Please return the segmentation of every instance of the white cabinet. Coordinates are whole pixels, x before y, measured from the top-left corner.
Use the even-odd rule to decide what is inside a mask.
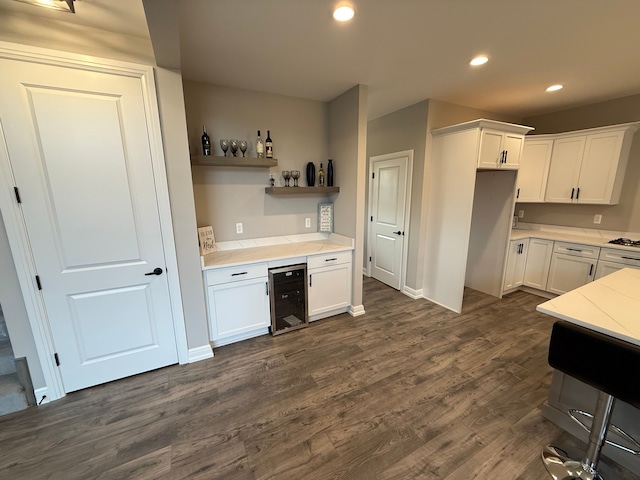
[[[638,127],[638,123],[632,123],[563,134],[555,136],[548,177],[545,198],[546,203],[618,204],[633,135]]]
[[[347,311],[351,304],[352,278],[352,252],[338,252],[329,254],[317,255],[307,257],[308,293],[308,313],[310,322],[316,320]]]
[[[510,241],[505,271],[503,287],[503,293],[518,287],[522,285],[524,277],[529,239],[525,239],[521,240],[514,240]]]
[[[600,250],[600,248],[585,245],[560,242],[555,242],[549,271],[549,275],[547,283],[547,291],[558,294],[562,294],[593,281],[595,273],[595,269]]]
[[[624,268],[640,269],[640,251],[635,252],[619,249],[602,248],[600,253],[595,275],[595,279],[597,279]]]
[[[268,291],[268,272],[266,263],[255,264],[209,270],[205,271],[205,280],[207,287],[207,302],[209,314],[210,334],[214,347],[221,346],[261,334],[267,333],[270,325],[270,309]]]
[[[529,241],[526,266],[524,274],[524,278],[523,285],[541,290],[546,290],[549,271],[554,244],[553,240],[540,239],[532,237]]]
[[[518,173],[516,188],[516,201],[520,203],[533,202],[544,203],[549,169],[553,145],[553,139],[547,137],[535,136],[524,139],[524,145]]]
[[[482,128],[481,133],[480,148],[477,167],[493,169],[499,168],[508,169],[518,169],[522,152],[524,138],[524,134],[520,133],[507,132],[488,128]]]

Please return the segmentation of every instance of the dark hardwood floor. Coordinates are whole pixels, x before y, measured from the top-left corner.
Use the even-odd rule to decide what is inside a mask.
[[[423,300],[413,300],[371,279],[365,279],[365,316],[353,318],[345,314],[312,324],[309,328],[276,337],[265,336],[216,349],[216,358],[184,366],[174,366],[67,395],[63,400],[0,418],[0,478],[13,479],[306,479],[438,479],[539,480],[548,478],[539,458],[541,446],[550,442],[583,451],[584,446],[541,416],[540,407],[547,397],[551,371],[545,360],[552,319],[534,311],[541,298],[519,291],[500,300],[468,289],[463,314],[456,314]],[[638,478],[619,467],[604,465],[607,480]]]

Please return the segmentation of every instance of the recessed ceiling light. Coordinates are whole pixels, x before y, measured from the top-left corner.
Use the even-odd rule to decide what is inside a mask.
[[[546,90],[548,92],[552,92],[560,90],[565,87],[564,86],[560,84],[550,85]]]
[[[22,3],[25,3],[44,7],[52,9],[75,13],[74,4],[74,0],[16,0]]]
[[[343,5],[335,9],[333,13],[333,17],[338,21],[344,22],[350,20],[354,17],[354,9],[350,6]]]
[[[480,55],[472,59],[469,63],[473,66],[477,66],[482,65],[488,62],[489,61],[489,57],[484,55]]]

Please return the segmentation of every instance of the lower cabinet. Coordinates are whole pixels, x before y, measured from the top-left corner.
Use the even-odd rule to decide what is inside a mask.
[[[587,245],[577,244],[562,242],[554,242],[554,252],[552,256],[546,290],[552,293],[562,294],[593,281],[595,274],[595,269],[601,248]]]
[[[554,240],[547,240],[543,239],[531,238],[529,241],[526,265],[523,284],[529,287],[541,290],[546,290],[549,271],[554,244]]]
[[[527,261],[527,252],[529,243],[529,239],[525,239],[523,240],[514,240],[510,241],[503,286],[503,292],[509,291],[522,285]]]
[[[207,271],[205,275],[207,286],[207,300],[209,315],[211,340],[214,347],[224,345],[255,336],[262,333],[267,333],[270,325],[270,307],[268,291],[267,263],[246,266],[232,267]]]
[[[352,277],[352,254],[351,251],[311,256],[307,257],[308,293],[308,312],[310,321],[316,320],[347,311],[351,303]]]
[[[596,270],[595,279],[598,279],[623,268],[640,269],[640,253],[630,252],[616,249],[602,248],[600,254]]]

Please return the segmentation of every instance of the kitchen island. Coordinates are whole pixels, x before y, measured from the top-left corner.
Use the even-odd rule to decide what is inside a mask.
[[[593,330],[630,343],[640,346],[640,270],[625,268],[539,305],[537,310],[555,317]],[[583,441],[587,440],[587,433],[565,413],[569,409],[576,409],[593,412],[598,392],[593,388],[577,380],[558,371],[554,371],[549,397],[543,409],[544,416]],[[613,410],[612,423],[623,429],[634,438],[640,439],[640,410],[622,401],[617,401]],[[604,454],[640,476],[640,458],[607,445],[603,450]],[[633,372],[639,369],[640,365],[622,365],[618,367]],[[624,440],[616,437],[615,441],[625,444]]]

